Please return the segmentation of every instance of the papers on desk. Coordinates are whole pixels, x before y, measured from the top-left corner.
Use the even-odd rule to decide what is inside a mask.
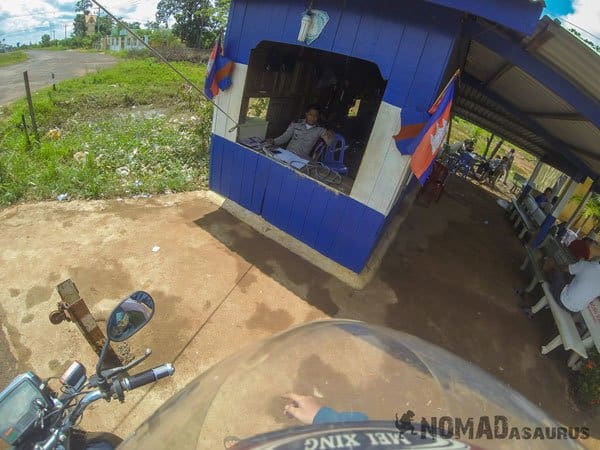
[[[296,169],[302,169],[309,161],[288,150],[282,148],[270,149],[272,150],[265,149],[265,140],[259,137],[250,137],[239,140],[240,143],[257,151],[263,152],[267,155],[271,157],[287,164]]]
[[[272,157],[280,161],[284,162],[288,164],[294,168],[299,169],[303,168],[309,161],[300,157],[296,154],[287,150],[280,148],[278,148],[273,151],[275,152],[270,152]]]

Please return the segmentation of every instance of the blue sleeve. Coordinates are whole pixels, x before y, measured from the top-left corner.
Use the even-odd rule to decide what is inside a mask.
[[[326,407],[322,407],[315,416],[313,420],[313,424],[333,423],[338,422],[352,422],[369,421],[368,416],[360,412],[337,412],[330,408]]]

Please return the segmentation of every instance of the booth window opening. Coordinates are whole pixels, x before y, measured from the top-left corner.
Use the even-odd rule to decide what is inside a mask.
[[[341,137],[345,143],[345,150],[342,155],[338,144],[335,149],[335,159],[343,155],[341,176],[342,182],[332,187],[349,194],[359,168],[387,85],[375,63],[335,53],[294,45],[263,41],[251,52],[242,100],[238,141],[253,137],[265,139],[278,137],[284,134],[290,124],[304,119],[308,105],[320,105],[319,125],[333,133],[336,138]]]

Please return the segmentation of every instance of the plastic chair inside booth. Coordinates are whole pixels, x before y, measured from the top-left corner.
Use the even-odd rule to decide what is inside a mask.
[[[331,170],[339,174],[348,174],[348,169],[344,163],[344,159],[346,147],[345,139],[340,134],[336,134],[332,143],[328,146],[323,155],[321,162]]]

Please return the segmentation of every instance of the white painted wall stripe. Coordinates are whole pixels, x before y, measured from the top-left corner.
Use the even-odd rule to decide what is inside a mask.
[[[410,161],[410,157],[401,155],[392,136],[398,131],[401,119],[401,109],[383,101],[380,106],[370,138],[350,196],[360,202],[387,216],[396,200],[401,193],[410,178],[406,176]]]
[[[240,120],[240,113],[243,94],[246,81],[248,65],[235,63],[232,78],[232,85],[228,90],[220,92],[215,98],[215,103],[237,122]],[[237,129],[230,132],[228,131],[236,125],[215,107],[213,114],[212,132],[232,142],[236,142],[237,133]]]

